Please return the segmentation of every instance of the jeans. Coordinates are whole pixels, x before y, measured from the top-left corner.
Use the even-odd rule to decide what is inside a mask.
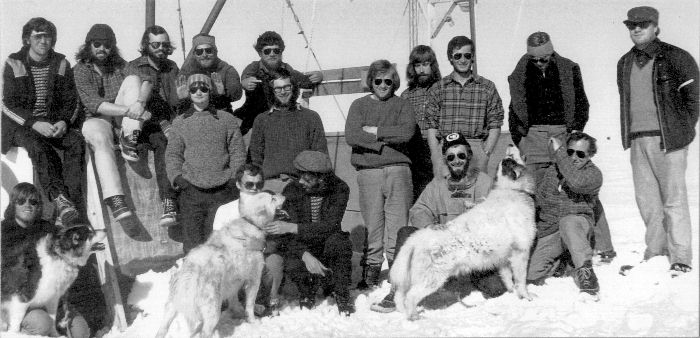
[[[368,238],[366,260],[368,265],[381,265],[383,261],[383,252],[385,252],[388,260],[393,261],[397,230],[408,224],[408,211],[413,200],[412,191],[411,171],[408,166],[388,166],[383,168],[373,169],[362,169],[358,173],[359,202],[364,223],[367,228]]]
[[[691,227],[685,176],[687,165],[688,147],[672,152],[665,152],[660,149],[660,137],[655,135],[650,137],[639,137],[632,140],[631,145],[631,161],[636,202],[646,227],[645,241],[647,246],[644,256],[645,260],[658,255],[668,255],[671,264],[680,263],[690,266],[692,262]]]
[[[549,235],[537,239],[530,257],[527,276],[527,281],[532,281],[541,280],[552,275],[556,267],[556,263],[561,255],[568,249],[575,268],[581,267],[585,261],[591,260],[593,255],[593,250],[589,242],[593,235],[593,226],[583,216],[575,215],[568,215],[559,219],[559,231]]]
[[[214,216],[218,207],[235,199],[234,191],[227,185],[209,189],[201,189],[190,184],[181,191],[178,199],[180,210],[183,239],[183,249],[185,254],[195,247],[205,242],[212,232]]]
[[[117,164],[117,160],[114,148],[114,141],[113,128],[108,116],[103,117],[89,118],[83,123],[82,132],[86,142],[94,154],[94,161],[104,199],[110,197],[117,195],[124,195],[123,189]]]

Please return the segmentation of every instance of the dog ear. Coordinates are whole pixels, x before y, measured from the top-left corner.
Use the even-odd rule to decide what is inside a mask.
[[[525,168],[520,166],[514,166],[513,171],[515,178],[514,176],[514,180],[516,180],[521,177]]]

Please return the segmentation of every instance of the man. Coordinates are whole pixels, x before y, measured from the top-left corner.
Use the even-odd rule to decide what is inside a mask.
[[[411,234],[421,228],[443,225],[469,210],[475,205],[485,200],[491,188],[493,181],[490,176],[478,170],[469,170],[469,164],[473,155],[472,150],[466,138],[459,133],[453,133],[446,136],[442,143],[443,160],[450,173],[447,178],[438,176],[434,177],[411,208],[409,214],[409,224],[398,230],[396,250],[396,256],[402,245]],[[475,287],[483,293],[485,297],[494,297],[504,293],[505,289],[496,271],[471,273],[470,278]],[[392,287],[390,292],[382,301],[371,306],[372,311],[387,313],[395,311],[394,295],[395,291]]]
[[[441,158],[439,139],[453,132],[459,132],[468,139],[474,152],[474,157],[472,166],[486,173],[489,156],[494,150],[500,135],[500,128],[503,123],[504,113],[501,99],[493,82],[472,72],[472,61],[475,57],[475,50],[472,40],[464,36],[456,36],[448,42],[447,51],[448,59],[453,67],[453,72],[432,86],[428,93],[429,98],[426,111],[428,122],[428,140],[430,147],[434,176],[447,176],[448,172]]]
[[[692,248],[691,243],[692,236],[685,176],[687,161],[688,145],[693,141],[699,112],[698,65],[688,52],[658,39],[659,30],[658,26],[659,12],[650,6],[634,7],[628,11],[628,19],[624,21],[629,31],[634,47],[619,60],[617,67],[617,79],[620,96],[622,141],[624,149],[631,148],[630,160],[632,167],[636,201],[647,229],[645,239],[647,247],[644,254],[646,260],[658,255],[668,255],[673,275],[691,271]]]
[[[7,153],[11,147],[24,147],[27,151],[38,177],[40,185],[57,207],[60,222],[67,225],[79,215],[74,203],[82,201],[82,186],[84,154],[84,142],[78,131],[69,128],[76,106],[76,97],[73,73],[65,56],[54,51],[57,34],[55,24],[43,18],[31,18],[23,27],[22,32],[23,47],[17,52],[10,55],[6,61],[3,73],[2,126],[2,153]],[[64,150],[62,162],[55,149]]]
[[[408,222],[408,211],[413,200],[409,152],[409,141],[415,133],[416,124],[411,105],[408,101],[394,95],[396,90],[400,87],[400,79],[394,66],[388,60],[377,60],[370,65],[365,79],[373,93],[355,100],[350,107],[345,127],[346,142],[352,148],[351,163],[359,173],[357,177],[360,207],[364,223],[367,228],[367,245],[363,259],[363,280],[357,285],[361,288],[378,286],[381,267],[385,253],[390,267],[393,262],[397,230]]]
[[[268,111],[259,115],[255,120],[249,147],[249,151],[251,162],[262,167],[265,177],[265,188],[279,194],[295,175],[297,171],[293,164],[295,157],[304,150],[313,150],[328,153],[324,128],[320,117],[316,112],[300,106],[296,101],[298,94],[298,89],[292,75],[287,69],[281,68],[272,76],[271,87],[274,93],[274,104]]]
[[[189,75],[196,73],[200,73],[207,74],[212,79],[213,85],[213,91],[211,94],[212,105],[218,110],[224,110],[233,113],[231,103],[240,99],[242,95],[242,89],[239,74],[235,68],[219,58],[214,36],[203,34],[199,34],[194,37],[192,42],[194,58],[186,60],[182,67],[178,81],[178,90],[187,91],[186,80]],[[178,94],[179,97],[186,97],[186,94]]]
[[[271,84],[273,74],[281,69],[286,69],[291,75],[293,83],[300,88],[310,89],[323,80],[322,72],[316,71],[303,74],[295,70],[288,64],[282,61],[285,45],[280,35],[273,31],[267,31],[259,36],[254,47],[260,57],[260,61],[254,61],[243,70],[241,84],[247,96],[243,106],[234,111],[234,115],[242,120],[241,133],[245,136],[253,125],[254,120],[259,114],[268,110],[273,105],[273,90]]]
[[[429,88],[441,78],[438,63],[434,51],[428,46],[422,45],[418,45],[411,52],[409,58],[409,62],[406,68],[406,76],[408,80],[408,87],[401,95],[402,98],[409,100],[413,108],[415,119],[418,126],[417,135],[411,141],[411,151],[413,191],[414,198],[418,197],[425,187],[433,179],[432,165],[430,159],[430,150],[428,140],[428,126],[426,116],[426,112]]]
[[[155,25],[146,29],[141,38],[140,51],[142,56],[129,62],[126,71],[126,76],[135,75],[141,80],[136,93],[128,95],[129,99],[125,99],[124,103],[129,105],[129,110],[133,116],[143,116],[138,119],[122,119],[122,131],[120,137],[120,146],[123,158],[129,161],[139,161],[139,156],[136,146],[140,143],[148,143],[153,150],[156,175],[163,212],[161,219],[161,225],[174,225],[177,216],[176,193],[170,184],[166,173],[165,154],[173,112],[178,100],[176,89],[176,82],[178,74],[178,68],[175,62],[168,59],[174,48],[170,42],[168,34],[163,27]]]
[[[240,166],[235,173],[235,184],[241,194],[253,195],[263,190],[264,182],[262,169],[258,166],[254,164],[247,163]],[[239,199],[236,199],[219,207],[216,212],[213,223],[213,231],[218,230],[225,224],[231,220],[240,218],[239,203]]]
[[[188,85],[192,107],[174,120],[168,145],[165,155],[168,177],[174,186],[180,191],[179,198],[182,216],[183,236],[183,249],[185,254],[198,245],[204,243],[212,231],[215,211],[218,207],[235,199],[236,195],[233,185],[235,171],[245,162],[245,152],[238,121],[228,113],[209,106],[209,95],[212,85],[210,77],[203,74],[193,74],[188,79]]]
[[[527,276],[528,283],[542,285],[545,279],[552,275],[557,266],[556,262],[565,251],[569,251],[574,267],[573,278],[582,293],[588,294],[597,299],[599,290],[598,280],[592,267],[593,250],[590,244],[593,233],[595,203],[603,180],[601,170],[590,160],[597,152],[596,139],[583,132],[572,132],[563,145],[557,137],[551,137],[549,141],[549,151],[555,165],[547,167],[540,184],[536,189],[537,223],[536,241],[530,259]]]
[[[306,150],[300,153],[294,160],[294,165],[299,172],[300,180],[286,186],[283,193],[286,199],[283,208],[290,216],[290,221],[273,221],[266,228],[266,233],[275,235],[288,234],[296,234],[286,243],[285,270],[299,289],[301,307],[313,308],[315,304],[315,296],[319,287],[318,280],[322,282],[325,297],[333,293],[340,313],[348,316],[356,310],[350,297],[349,288],[351,273],[352,244],[347,232],[342,231],[341,224],[349,197],[349,187],[345,182],[334,174],[330,159],[326,153]]]
[[[553,165],[549,157],[548,144],[549,137],[563,135],[575,131],[583,131],[589,117],[589,105],[584,88],[579,65],[555,52],[550,36],[545,32],[534,32],[527,39],[527,53],[521,57],[512,73],[508,78],[511,96],[511,103],[509,107],[509,127],[513,141],[519,148],[531,172],[535,173],[536,185],[540,183],[547,167]],[[602,261],[610,262],[616,255],[612,245],[609,228],[602,205],[598,200],[596,207],[595,248],[599,252]]]

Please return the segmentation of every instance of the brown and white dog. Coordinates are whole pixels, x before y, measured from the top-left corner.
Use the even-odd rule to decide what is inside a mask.
[[[417,305],[423,298],[439,289],[450,276],[482,270],[498,269],[502,280],[510,292],[514,286],[518,296],[522,298],[531,299],[525,284],[529,252],[536,233],[534,200],[531,196],[534,192],[534,181],[531,175],[526,174],[526,169],[517,148],[511,145],[507,151],[507,155],[499,165],[495,186],[484,201],[441,227],[421,229],[410,236],[401,249],[390,271],[392,286],[396,288],[395,300],[398,311],[404,312],[408,319],[417,319]]]
[[[104,249],[104,244],[100,243],[105,237],[104,231],[94,232],[90,226],[83,224],[77,224],[66,228],[62,228],[55,233],[29,238],[24,243],[17,243],[10,248],[3,248],[9,251],[3,253],[2,290],[1,298],[2,318],[9,332],[15,333],[20,331],[20,325],[28,309],[35,308],[44,308],[55,323],[59,301],[78,276],[79,269],[86,264],[90,255],[94,251]],[[52,336],[58,336],[54,324]]]
[[[241,218],[230,221],[214,232],[205,243],[191,250],[184,259],[182,266],[172,275],[170,283],[170,294],[166,304],[161,326],[156,337],[165,337],[172,322],[178,313],[184,317],[190,329],[191,337],[200,332],[202,338],[212,337],[221,315],[221,307],[224,300],[228,300],[229,308],[235,313],[239,313],[243,310],[238,298],[238,290],[244,287],[246,298],[245,314],[249,323],[254,320],[253,307],[260,284],[264,261],[263,253],[265,241],[264,225],[272,221],[284,201],[284,197],[263,192],[253,195],[241,194],[239,207]]]

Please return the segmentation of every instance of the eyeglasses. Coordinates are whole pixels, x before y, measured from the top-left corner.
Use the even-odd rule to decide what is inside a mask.
[[[203,84],[196,84],[198,85],[194,85],[189,88],[189,92],[192,94],[195,94],[198,90],[202,92],[203,93],[207,93],[209,92],[209,88],[207,85]]]
[[[464,160],[467,158],[467,154],[465,153],[457,153],[456,155],[454,154],[450,154],[446,156],[447,161],[451,162],[451,161],[455,160],[455,157],[459,158],[460,160]]]
[[[39,34],[34,34],[30,35],[30,38],[36,41],[39,41],[43,39],[50,40],[52,40],[52,36],[48,33],[37,33]]]
[[[651,21],[643,21],[641,22],[626,22],[625,25],[626,26],[628,30],[633,30],[637,27],[640,27],[641,29],[645,29],[649,27],[651,23]]]
[[[16,201],[16,205],[22,206],[23,205],[27,202],[29,202],[29,205],[32,206],[38,206],[40,202],[36,199],[30,198],[29,199],[25,198],[21,198]]]
[[[93,47],[96,48],[96,49],[102,47],[103,45],[105,49],[111,49],[112,47],[111,43],[102,42],[98,41],[93,41],[92,44]]]
[[[587,155],[584,151],[583,151],[571,149],[567,149],[567,155],[570,156],[571,156],[575,153],[577,157],[582,159],[588,156]]]
[[[264,186],[264,182],[263,181],[259,181],[257,182],[247,182],[243,183],[243,187],[247,190],[262,190]]]
[[[473,56],[473,54],[471,53],[456,53],[452,55],[453,60],[459,60],[463,57],[467,60],[471,60]]]
[[[262,51],[264,55],[269,55],[272,53],[277,54],[275,55],[280,55],[282,51],[281,50],[280,48],[266,48],[262,50]]]
[[[214,50],[213,47],[208,47],[204,48],[196,48],[194,51],[194,52],[196,56],[200,56],[204,54],[205,53],[209,55],[213,54]]]
[[[378,86],[382,84],[382,82],[386,84],[387,86],[391,86],[393,85],[393,81],[390,79],[374,79],[374,85]]]
[[[280,94],[284,92],[288,92],[292,90],[292,86],[291,84],[287,84],[287,85],[277,87],[273,87],[275,93]]]
[[[158,49],[162,46],[163,49],[168,49],[172,47],[171,43],[169,41],[161,42],[155,41],[157,42],[149,42],[149,45],[154,49]]]
[[[547,57],[539,57],[541,58],[534,57],[530,58],[530,61],[533,63],[540,63],[545,64],[549,62],[550,60],[550,56],[545,56]]]

